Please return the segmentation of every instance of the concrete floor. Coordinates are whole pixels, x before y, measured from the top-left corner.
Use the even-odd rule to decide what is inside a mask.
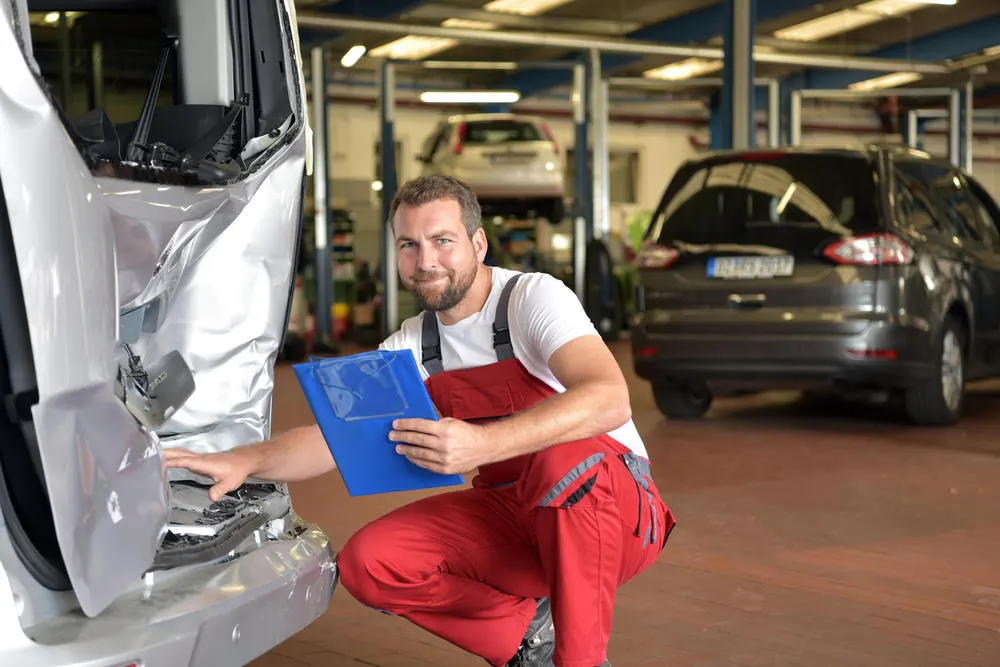
[[[1000,383],[977,386],[968,400],[966,417],[960,426],[946,429],[914,429],[871,407],[805,401],[789,392],[719,400],[708,417],[696,423],[666,422],[655,409],[647,386],[632,376],[626,344],[614,347],[630,379],[635,420],[649,447],[657,482],[680,522],[663,555],[652,568],[619,591],[610,656],[615,667],[777,666],[926,667],[941,665],[1000,666]],[[456,667],[486,664],[401,620],[366,610],[339,588],[327,615],[253,664],[257,667],[343,666],[412,667]],[[292,487],[297,511],[321,525],[337,545],[368,521],[419,496],[414,493],[367,499],[350,499],[336,473]],[[312,420],[289,369],[279,368],[274,427],[279,431]]]

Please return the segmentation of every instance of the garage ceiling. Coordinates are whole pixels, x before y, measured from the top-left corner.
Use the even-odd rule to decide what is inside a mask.
[[[977,94],[990,96],[1000,84],[1000,62],[993,63],[993,46],[1000,53],[1000,4],[994,0],[957,0],[950,6],[913,0],[836,0],[819,4],[814,0],[757,0],[757,47],[795,53],[849,54],[911,60],[942,61],[978,56],[988,71],[976,75]],[[678,44],[720,44],[726,6],[719,0],[471,0],[341,0],[337,2],[299,2],[300,12],[358,17],[424,25],[596,35]],[[331,65],[338,68],[340,56],[354,44],[363,44],[370,54],[355,66],[357,72],[376,67],[376,56],[389,54],[407,59],[488,60],[546,60],[574,58],[574,52],[552,48],[464,44],[426,38],[401,39],[393,35],[358,32],[334,34],[303,29],[303,43],[308,46],[324,43],[331,49]],[[510,71],[483,70],[457,74],[456,85],[516,89],[526,98],[569,84],[569,72],[536,70]],[[609,75],[658,77],[719,76],[719,64],[683,62],[683,71],[676,66],[680,58],[606,55],[601,60]],[[883,74],[828,68],[809,69],[758,62],[758,76],[795,77],[806,87],[839,88],[877,85],[867,82]],[[927,78],[907,84],[923,86],[965,82],[969,69],[952,76]],[[426,74],[440,83],[441,71]],[[405,73],[419,81],[418,69]]]

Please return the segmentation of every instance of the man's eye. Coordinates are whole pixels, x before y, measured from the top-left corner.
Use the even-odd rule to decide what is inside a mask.
[[[438,243],[441,244],[449,244],[452,242],[451,239],[441,238],[442,239],[438,239]]]

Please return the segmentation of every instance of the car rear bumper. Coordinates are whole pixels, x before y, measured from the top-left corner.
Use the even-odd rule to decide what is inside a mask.
[[[27,629],[31,639],[19,645],[0,647],[0,664],[27,667],[108,667],[133,664],[155,667],[244,665],[287,639],[320,617],[327,609],[339,578],[334,555],[324,532],[310,525],[299,537],[270,542],[227,563],[207,566],[192,566],[183,571],[155,573],[151,589],[135,590],[118,600],[96,619],[77,614]]]
[[[639,376],[650,381],[667,378],[703,380],[709,383],[767,387],[818,386],[844,384],[856,386],[897,387],[910,386],[935,374],[932,333],[918,328],[886,323],[870,325],[862,334],[848,335],[824,334],[755,336],[751,335],[692,334],[651,334],[640,326],[633,331],[634,368]],[[863,350],[894,351],[895,358],[864,355]]]

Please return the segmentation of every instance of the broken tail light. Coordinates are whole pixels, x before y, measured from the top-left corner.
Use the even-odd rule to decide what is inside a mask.
[[[914,250],[904,241],[895,235],[888,233],[874,233],[847,238],[832,244],[825,248],[823,252],[824,256],[837,263],[850,265],[907,264],[913,260]]]

